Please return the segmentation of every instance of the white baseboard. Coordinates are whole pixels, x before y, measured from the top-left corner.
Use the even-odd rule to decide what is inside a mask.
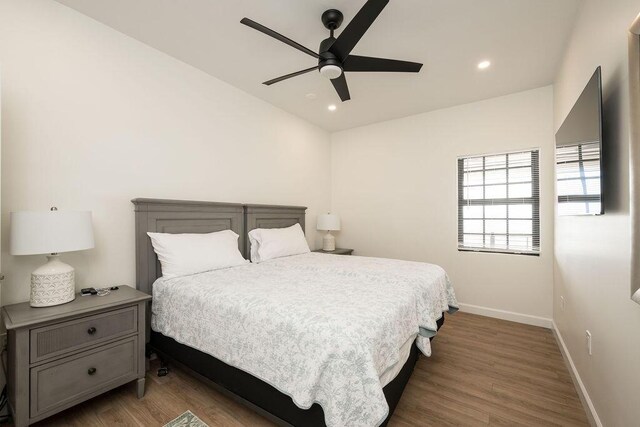
[[[587,417],[591,425],[591,426],[602,427],[602,423],[600,420],[595,408],[576,368],[558,328],[554,320],[552,323],[552,329],[555,337],[569,370],[571,376],[580,399],[586,411]]]
[[[461,303],[459,305],[460,311],[475,314],[521,323],[536,326],[543,327],[549,329],[553,329],[553,323],[552,319],[502,310],[479,306]]]

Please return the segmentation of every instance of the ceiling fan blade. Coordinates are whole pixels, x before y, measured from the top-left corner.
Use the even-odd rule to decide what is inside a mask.
[[[368,0],[338,37],[329,50],[340,59],[344,61],[355,46],[371,25],[389,2],[389,0]]]
[[[292,73],[285,75],[263,82],[264,85],[271,85],[287,79],[301,75],[318,69],[318,68],[319,67],[315,66],[310,68]]]
[[[413,62],[398,60],[382,58],[369,57],[353,55],[349,55],[343,64],[344,71],[355,72],[411,72],[415,73],[419,72],[423,64]]]
[[[340,77],[331,80],[331,82],[343,102],[350,100],[350,95],[346,79],[344,73]]]
[[[307,54],[317,59],[321,58],[317,53],[286,37],[258,23],[250,19],[245,17],[239,22],[261,32],[278,40]]]

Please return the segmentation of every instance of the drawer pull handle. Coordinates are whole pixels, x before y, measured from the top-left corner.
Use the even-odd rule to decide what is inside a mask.
[[[96,329],[95,327],[90,327],[87,331],[89,335],[91,335],[95,334],[97,330]]]
[[[90,368],[89,368],[87,372],[88,372],[89,375],[94,375],[96,373],[97,369],[93,367],[92,367]]]

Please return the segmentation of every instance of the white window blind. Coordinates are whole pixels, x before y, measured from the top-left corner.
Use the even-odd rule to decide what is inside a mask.
[[[538,255],[540,250],[539,158],[539,150],[531,150],[520,152],[458,158],[458,250],[483,251]]]

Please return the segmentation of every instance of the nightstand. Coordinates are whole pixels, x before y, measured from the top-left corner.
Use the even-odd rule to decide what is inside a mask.
[[[16,427],[29,425],[95,396],[137,379],[137,394],[139,399],[144,395],[145,372],[145,333],[146,305],[152,297],[127,286],[121,286],[104,297],[77,295],[74,301],[56,306],[41,308],[33,308],[26,302],[3,307],[2,316],[7,330],[8,348],[7,382],[9,402]]]
[[[322,249],[318,249],[311,252],[323,253],[327,254],[344,255],[352,255],[352,254],[354,250],[353,249],[341,248],[337,248],[333,251],[326,251]]]

